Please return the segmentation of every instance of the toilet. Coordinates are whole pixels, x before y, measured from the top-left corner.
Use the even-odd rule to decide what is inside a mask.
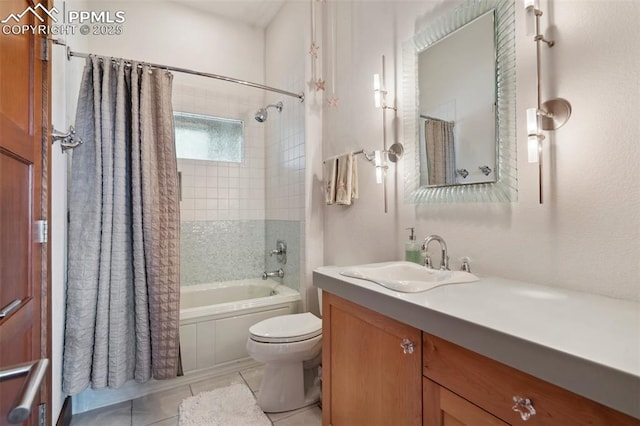
[[[322,320],[311,313],[306,313],[285,315],[274,317],[261,321],[250,327],[247,343],[247,352],[252,358],[265,364],[264,374],[256,402],[264,412],[273,413],[294,410],[318,402],[320,398],[320,381],[318,375],[318,367],[321,361],[322,345]]]

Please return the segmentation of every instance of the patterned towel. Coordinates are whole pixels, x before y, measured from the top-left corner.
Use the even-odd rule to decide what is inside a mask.
[[[337,162],[336,196],[336,204],[343,205],[352,205],[352,200],[358,198],[357,160],[351,152],[338,157]]]
[[[325,204],[330,205],[335,204],[336,200],[336,186],[337,168],[338,164],[337,162],[337,158],[331,158],[324,161],[324,177],[325,199]]]

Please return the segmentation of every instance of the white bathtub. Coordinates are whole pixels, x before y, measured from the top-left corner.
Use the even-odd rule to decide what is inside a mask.
[[[73,408],[74,414],[142,397],[146,395],[247,368],[257,364],[246,353],[246,342],[249,327],[259,321],[274,316],[299,312],[300,293],[279,284],[274,280],[251,279],[221,283],[184,286],[181,290],[181,313],[180,326],[181,354],[185,376],[170,380],[151,380],[143,384],[130,381],[118,389],[86,390],[73,397]]]
[[[182,286],[181,293],[180,333],[182,362],[184,373],[226,367],[249,359],[245,346],[249,327],[262,320],[275,316],[299,312],[300,293],[280,284],[273,280],[249,279],[217,283]]]

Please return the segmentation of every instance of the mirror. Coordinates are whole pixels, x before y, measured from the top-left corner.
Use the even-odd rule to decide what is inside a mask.
[[[450,13],[416,31],[415,35],[404,47],[405,146],[407,153],[405,176],[406,199],[411,202],[513,201],[517,199],[515,120],[515,69],[514,0],[475,1],[469,0]]]
[[[418,90],[419,96],[418,109],[420,161],[420,186],[437,186],[491,182],[495,181],[496,170],[495,111],[495,68],[494,11],[490,11],[467,24],[418,53]]]

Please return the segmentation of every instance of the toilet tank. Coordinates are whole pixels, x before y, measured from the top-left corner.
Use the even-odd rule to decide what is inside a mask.
[[[322,290],[323,289],[319,288],[316,290],[318,291],[318,295],[319,311],[321,318],[322,316]]]

